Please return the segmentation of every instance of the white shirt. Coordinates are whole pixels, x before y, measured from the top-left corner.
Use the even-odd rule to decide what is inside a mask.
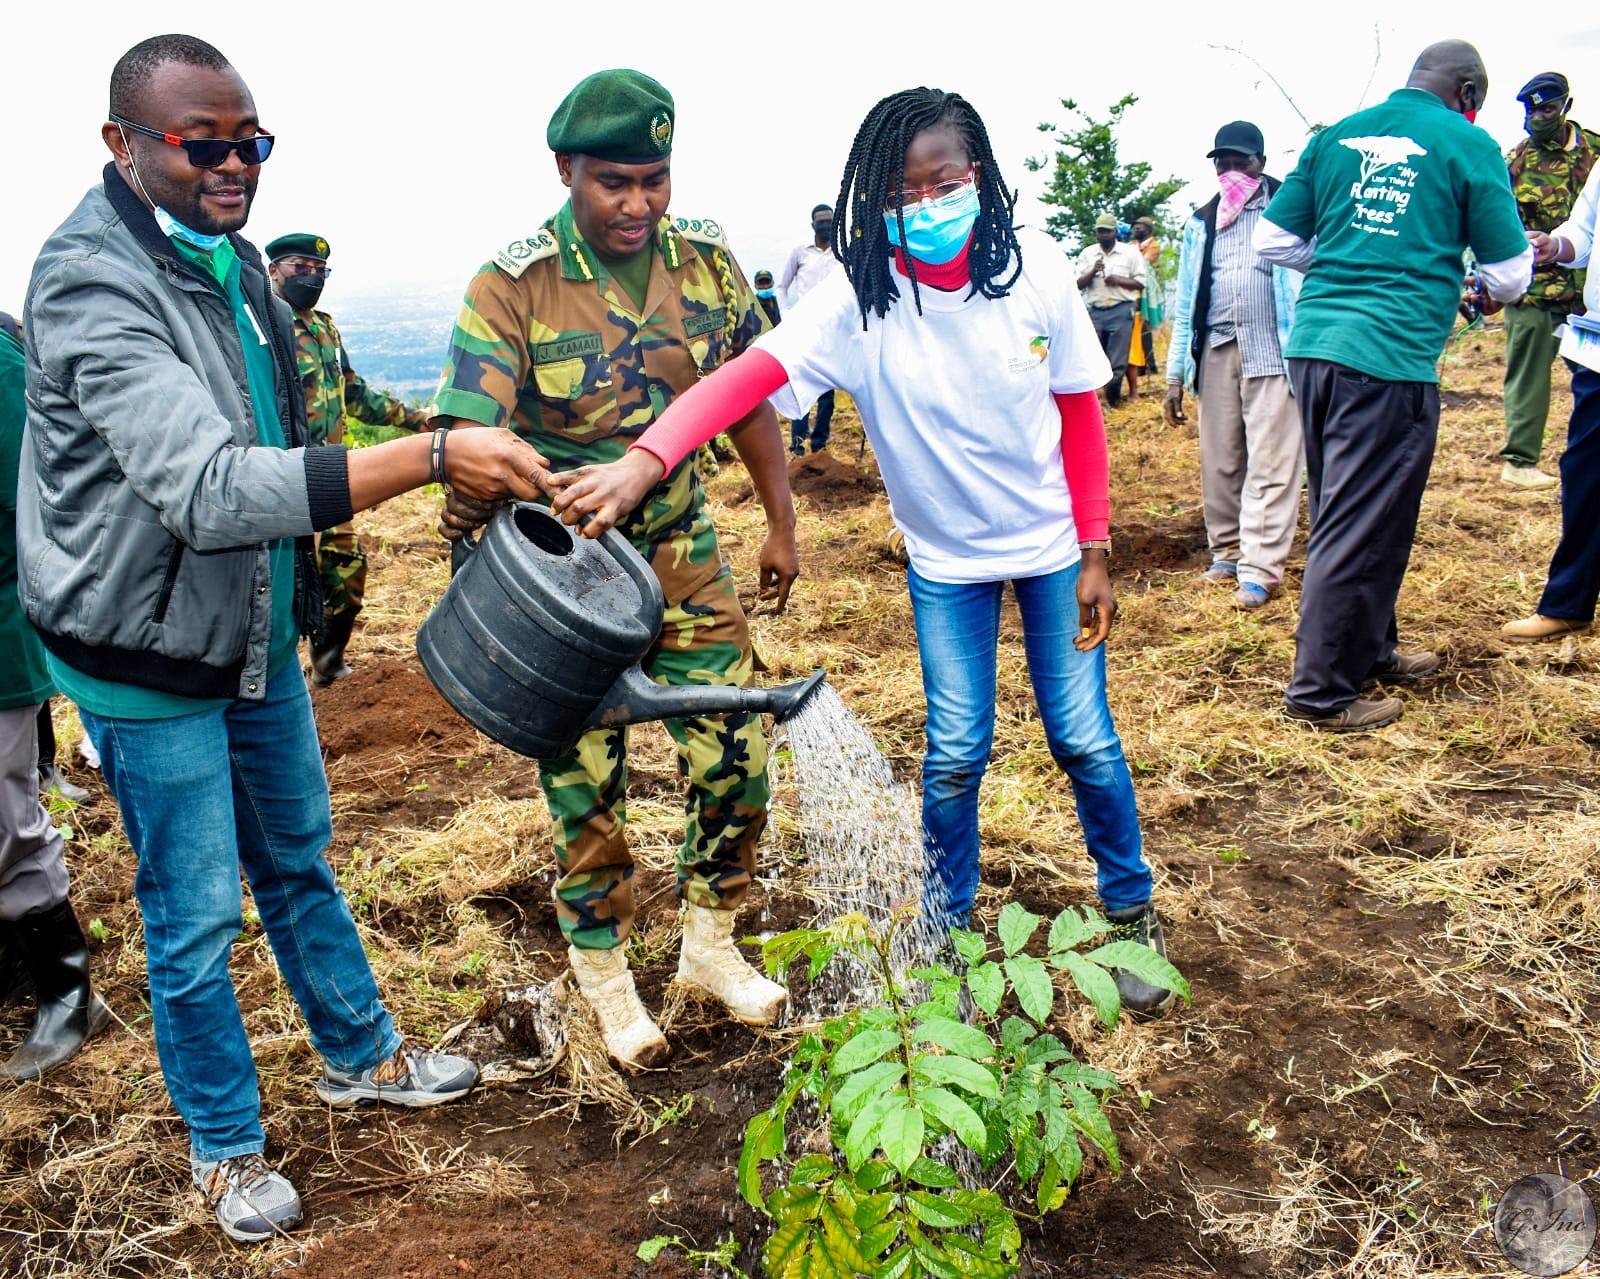
[[[1080,276],[1093,267],[1097,258],[1105,258],[1104,272],[1093,275],[1084,290],[1085,302],[1092,307],[1107,306],[1128,301],[1138,301],[1142,290],[1107,284],[1106,277],[1112,275],[1128,278],[1143,285],[1147,282],[1146,262],[1142,253],[1133,244],[1118,241],[1108,250],[1103,249],[1095,241],[1080,251],[1075,262],[1076,275]]]
[[[824,280],[836,274],[842,276],[842,265],[833,254],[831,247],[819,249],[812,243],[796,247],[791,253],[779,280],[780,295],[784,298],[786,310],[797,305],[801,299]]]
[[[896,276],[901,293],[883,320],[871,315],[865,330],[854,292],[842,272],[827,279],[756,344],[779,361],[790,380],[770,398],[778,413],[793,420],[808,411],[822,392],[837,387],[851,394],[874,448],[897,525],[917,573],[931,580],[955,584],[1040,576],[1071,566],[1080,556],[1061,454],[1061,418],[1051,394],[1093,391],[1112,376],[1066,257],[1057,243],[1041,232],[1019,230],[1024,272],[1003,299],[921,288],[922,315],[916,312],[908,279]]]
[[[1574,268],[1583,268],[1591,265],[1600,213],[1600,165],[1595,165],[1567,219],[1550,234],[1572,243],[1575,255],[1573,262],[1562,264]],[[1600,319],[1600,270],[1590,269],[1586,280],[1584,298],[1586,312],[1591,318]]]

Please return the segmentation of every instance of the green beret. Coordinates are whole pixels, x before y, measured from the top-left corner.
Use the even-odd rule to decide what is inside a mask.
[[[288,256],[299,256],[326,261],[330,251],[329,243],[322,237],[308,233],[291,233],[279,237],[266,244],[265,250],[268,261],[273,262]]]
[[[675,109],[673,99],[662,84],[634,69],[615,69],[595,73],[578,84],[555,110],[547,129],[547,143],[555,154],[582,154],[618,164],[648,164],[668,157],[672,147]]]

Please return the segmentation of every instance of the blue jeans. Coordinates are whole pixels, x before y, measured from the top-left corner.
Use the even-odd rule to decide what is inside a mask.
[[[241,864],[281,972],[308,1021],[312,1042],[327,1062],[344,1071],[365,1070],[394,1052],[401,1040],[382,1003],[351,915],[324,855],[332,833],[328,790],[304,677],[296,662],[269,680],[262,702],[234,701],[226,707],[165,719],[107,718],[81,713],[138,860],[135,888],[143,919],[156,1044],[167,1090],[189,1130],[194,1157],[215,1160],[264,1150],[256,1071],[227,964],[242,925]]]
[[[963,922],[972,908],[979,880],[979,789],[992,747],[995,706],[997,645],[1003,583],[950,584],[928,581],[911,568],[908,573],[927,704],[927,745],[923,773],[923,821],[938,875],[947,890],[953,920]],[[1097,889],[1104,908],[1116,911],[1148,902],[1153,878],[1144,858],[1131,778],[1106,700],[1105,646],[1080,654],[1071,643],[1078,632],[1077,565],[1051,574],[1011,583],[1021,612],[1031,681],[1051,754],[1070,779],[1087,848],[1097,867]]]

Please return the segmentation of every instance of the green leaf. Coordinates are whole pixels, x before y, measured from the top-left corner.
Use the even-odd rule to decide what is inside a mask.
[[[648,1265],[653,1263],[664,1249],[671,1246],[681,1245],[681,1238],[674,1236],[658,1235],[643,1241],[638,1245],[636,1256]]]
[[[853,1276],[869,1272],[873,1267],[859,1247],[859,1232],[855,1229],[851,1214],[841,1215],[839,1206],[833,1200],[823,1203],[821,1218],[824,1239],[828,1253],[846,1274]]]
[[[790,1174],[790,1183],[794,1185],[814,1185],[830,1179],[838,1169],[830,1155],[820,1154],[807,1154],[795,1162]]]
[[[966,982],[975,1004],[988,1015],[992,1016],[996,1014],[1004,998],[1005,984],[999,965],[992,961],[985,961],[968,971]]]
[[[1048,1019],[1052,1011],[1055,993],[1049,974],[1042,961],[1034,957],[1018,955],[1004,960],[1005,972],[1024,1011],[1037,1022],[1042,1023]]]
[[[960,1180],[957,1174],[945,1165],[930,1158],[924,1157],[916,1160],[906,1174],[908,1180],[933,1188],[954,1188],[960,1186]]]
[[[1059,959],[1060,953],[1077,948],[1095,937],[1110,931],[1112,926],[1097,914],[1068,907],[1055,918],[1049,931],[1047,945],[1053,959]]]
[[[868,1192],[876,1191],[894,1179],[895,1171],[886,1161],[875,1159],[867,1162],[854,1174],[856,1185],[861,1189]]]
[[[1052,1077],[1066,1084],[1076,1084],[1099,1091],[1113,1091],[1119,1089],[1118,1080],[1114,1074],[1073,1061],[1053,1067],[1050,1072]]]
[[[901,1231],[901,1222],[897,1219],[880,1223],[863,1231],[860,1238],[860,1251],[870,1262],[875,1264],[878,1257],[899,1238]],[[869,1273],[872,1268],[869,1264]]]
[[[961,1235],[954,1234],[943,1237],[941,1246],[952,1263],[965,1275],[975,1279],[1008,1279],[1014,1273],[1015,1267],[987,1254],[982,1245]]]
[[[804,1273],[804,1261],[818,1237],[816,1227],[806,1222],[795,1222],[777,1227],[769,1237],[763,1249],[762,1262],[764,1270],[769,1279],[800,1279]]]
[[[741,1195],[749,1205],[759,1211],[766,1212],[761,1190],[760,1161],[779,1158],[784,1148],[784,1123],[782,1113],[768,1110],[752,1116],[747,1125],[737,1171],[737,1182]]]
[[[868,1231],[880,1225],[888,1214],[895,1207],[896,1195],[886,1192],[866,1194],[857,1201],[853,1216],[855,1226],[860,1231]],[[875,1251],[882,1251],[881,1247]]]
[[[924,1054],[913,1059],[913,1073],[916,1078],[935,1084],[954,1085],[981,1097],[999,1099],[1000,1086],[992,1070],[963,1057],[951,1056],[936,1056]]]
[[[890,1108],[882,1120],[878,1133],[878,1141],[890,1161],[903,1175],[923,1152],[922,1147],[926,1123],[921,1111],[907,1102],[902,1096],[894,1099],[898,1104]]]
[[[1085,1089],[1069,1086],[1067,1090],[1071,1101],[1070,1117],[1074,1127],[1090,1139],[1105,1156],[1114,1173],[1120,1171],[1120,1155],[1114,1131],[1094,1095]]]
[[[905,1279],[914,1259],[913,1249],[909,1243],[903,1244],[887,1257],[876,1270],[875,1279]]]
[[[1036,1190],[1035,1203],[1041,1213],[1052,1211],[1060,1207],[1065,1197],[1065,1192],[1060,1186],[1062,1171],[1060,1164],[1053,1158],[1046,1158]]]
[[[926,1088],[918,1091],[917,1100],[924,1110],[946,1128],[954,1133],[960,1141],[976,1154],[982,1156],[989,1148],[987,1129],[982,1119],[971,1105],[954,1093],[942,1088]]]
[[[1009,1015],[1002,1024],[1001,1033],[1001,1043],[1006,1052],[1011,1055],[1021,1054],[1038,1033],[1037,1028],[1025,1020]]]
[[[905,1195],[906,1205],[913,1215],[925,1224],[940,1229],[957,1229],[972,1224],[975,1215],[957,1202],[930,1191],[908,1191]]]
[[[967,965],[975,965],[984,958],[987,948],[983,936],[979,933],[968,929],[952,928],[950,932],[951,941],[959,956]]]
[[[1124,940],[1105,943],[1087,954],[1086,959],[1107,968],[1123,968],[1144,981],[1159,988],[1176,992],[1186,1000],[1191,1000],[1190,986],[1180,973],[1167,959],[1148,947],[1133,941]]]
[[[962,1273],[936,1245],[919,1231],[907,1231],[917,1260],[936,1279],[962,1279]]]
[[[1021,1182],[1025,1185],[1032,1180],[1039,1170],[1044,1156],[1043,1146],[1034,1129],[1031,1119],[1026,1126],[1014,1132],[1014,1149],[1017,1174]]]
[[[843,1147],[848,1165],[854,1171],[877,1149],[879,1128],[885,1116],[892,1110],[905,1104],[904,1094],[897,1092],[879,1095],[868,1102],[858,1113],[849,1128]]]
[[[1003,907],[999,916],[997,930],[1004,953],[1007,957],[1017,955],[1029,942],[1041,921],[1040,917],[1029,911],[1019,903],[1012,901]]]
[[[876,1094],[891,1089],[900,1083],[905,1073],[905,1067],[899,1060],[878,1062],[867,1068],[849,1075],[838,1087],[831,1100],[830,1111],[842,1121],[848,1122],[852,1119],[858,1107]]]
[[[990,1058],[994,1052],[994,1045],[986,1032],[949,1017],[930,1017],[917,1026],[913,1037],[916,1042],[931,1042],[957,1055],[980,1061]]]
[[[823,1201],[822,1196],[815,1188],[790,1184],[776,1189],[767,1201],[767,1211],[781,1223],[800,1220],[813,1220],[819,1215]]]
[[[831,1068],[835,1073],[842,1074],[860,1069],[875,1062],[900,1043],[900,1037],[890,1030],[866,1030],[858,1033],[848,1040],[835,1051],[831,1063]]]
[[[1069,1132],[1054,1157],[1061,1166],[1063,1183],[1070,1188],[1076,1181],[1081,1173],[1083,1158],[1081,1147],[1075,1135]]]
[[[1041,1034],[1026,1048],[1023,1060],[1028,1065],[1043,1065],[1069,1058],[1071,1054],[1058,1037],[1052,1034]]]
[[[1121,999],[1112,976],[1107,971],[1077,954],[1069,952],[1059,957],[1078,989],[1093,1005],[1102,1024],[1108,1030],[1115,1027],[1121,1012]]]

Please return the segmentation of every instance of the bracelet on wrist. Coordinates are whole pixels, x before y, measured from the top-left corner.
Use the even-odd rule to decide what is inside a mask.
[[[449,432],[449,427],[439,427],[433,431],[430,443],[429,466],[430,481],[448,487],[445,459],[446,440]]]

